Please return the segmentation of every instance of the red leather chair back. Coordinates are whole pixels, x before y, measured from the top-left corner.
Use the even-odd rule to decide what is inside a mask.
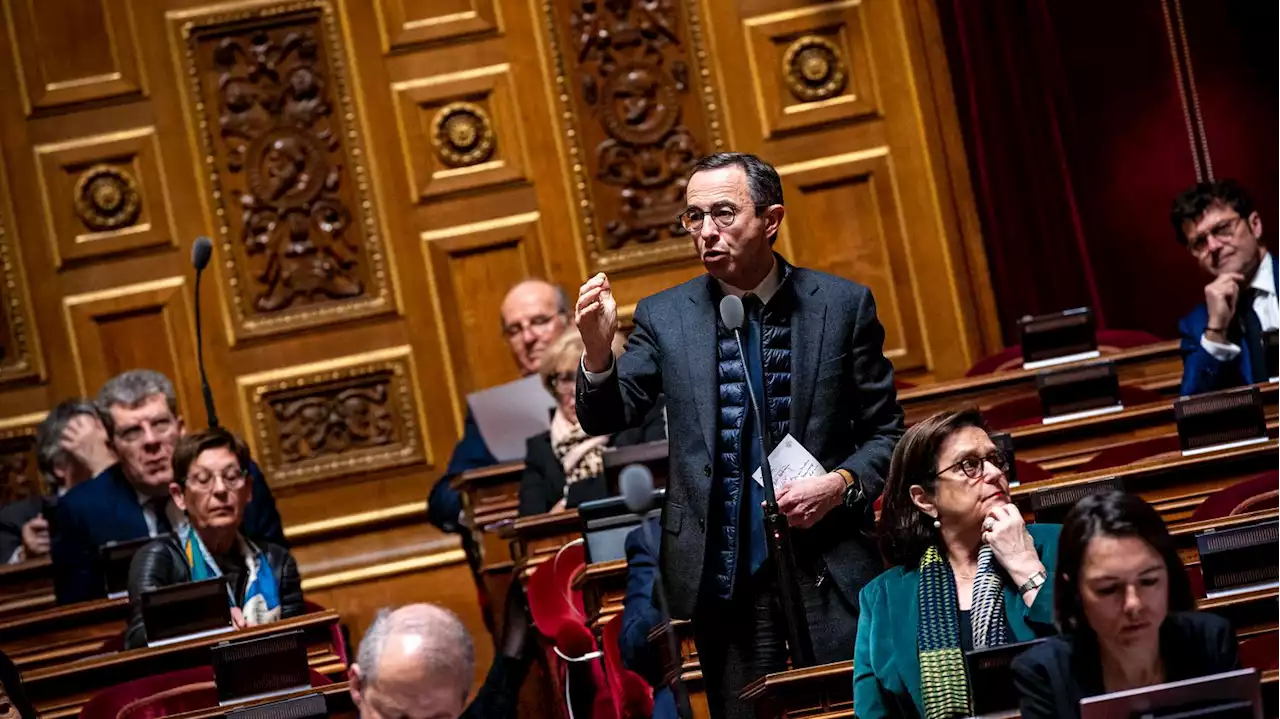
[[[1181,445],[1178,436],[1165,436],[1152,438],[1102,450],[1089,461],[1079,466],[1075,471],[1083,473],[1124,466],[1170,453],[1181,452]]]
[[[1204,500],[1191,516],[1192,521],[1205,521],[1270,508],[1280,507],[1280,471],[1272,470],[1238,482],[1215,492]]]
[[[1043,410],[1039,397],[1033,395],[1005,401],[983,411],[983,418],[992,430],[1006,430],[1040,423],[1043,419]],[[1138,387],[1122,385],[1119,389],[1120,400],[1126,407],[1160,401],[1164,398],[1156,392]]]
[[[653,710],[653,690],[640,675],[626,668],[623,664],[618,642],[621,630],[622,614],[620,613],[610,619],[603,628],[603,644],[605,672],[619,717],[623,719],[640,719],[652,716]]]
[[[1239,644],[1239,657],[1241,668],[1253,668],[1261,672],[1272,671],[1280,669],[1280,636],[1275,632],[1269,632],[1249,638]]]
[[[1125,330],[1099,330],[1096,335],[1100,354],[1104,355],[1116,353],[1123,350],[1159,342],[1160,339],[1146,332]],[[971,377],[1021,369],[1023,362],[1021,345],[1015,345],[1000,352],[982,359],[975,363],[966,373],[965,377]]]
[[[149,719],[217,707],[218,699],[212,666],[203,666],[142,678],[112,687],[96,694],[81,708],[80,719]],[[324,686],[331,683],[330,679],[312,669],[310,675],[312,686]]]

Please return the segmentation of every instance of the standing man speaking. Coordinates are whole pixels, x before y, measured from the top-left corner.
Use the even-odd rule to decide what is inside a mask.
[[[636,309],[634,330],[625,353],[615,358],[610,345],[619,324],[608,278],[600,273],[582,285],[574,314],[586,348],[578,380],[577,411],[582,429],[598,436],[638,425],[662,393],[667,397],[670,475],[662,518],[661,567],[673,617],[691,618],[713,717],[751,717],[754,712],[737,695],[752,679],[786,668],[785,624],[772,557],[768,556],[762,507],[764,489],[750,477],[760,465],[760,449],[744,374],[745,366],[762,403],[772,447],[789,433],[822,464],[825,474],[794,481],[777,492],[778,507],[790,523],[800,588],[818,663],[851,659],[856,629],[858,591],[883,568],[873,543],[862,535],[873,527],[873,502],[882,490],[894,444],[903,432],[903,415],[894,389],[892,364],[883,356],[884,332],[868,287],[789,264],[771,249],[785,212],[777,170],[751,154],[720,153],[701,160],[690,173],[681,223],[690,234],[708,274],[641,300]],[[728,293],[742,298],[746,313],[742,358],[732,332],[719,320],[718,303]]]

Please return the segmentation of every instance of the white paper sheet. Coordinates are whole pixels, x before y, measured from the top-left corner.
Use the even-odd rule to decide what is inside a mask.
[[[535,375],[467,395],[468,403],[487,447],[499,462],[519,460],[525,457],[527,439],[549,429],[551,413],[556,403],[543,384],[540,375]]]
[[[808,451],[804,446],[788,433],[769,455],[769,459],[775,490],[777,492],[795,480],[809,477],[820,476],[826,473],[825,469]],[[752,477],[757,484],[763,486],[762,468],[757,468]]]

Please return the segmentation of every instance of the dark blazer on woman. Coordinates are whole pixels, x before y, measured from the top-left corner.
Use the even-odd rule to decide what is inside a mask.
[[[143,620],[140,597],[143,592],[158,588],[192,581],[189,568],[179,539],[171,534],[156,539],[139,550],[132,559],[128,581],[131,609],[131,616],[126,634],[125,645],[127,649],[145,646],[147,641]],[[268,564],[277,583],[280,597],[282,618],[299,616],[305,613],[300,577],[295,560],[287,550],[277,544],[257,542],[257,546],[265,552]],[[242,598],[246,588],[247,570],[227,578],[235,595]]]
[[[1033,647],[1015,660],[1012,666],[1015,686],[1021,695],[1020,710],[1022,719],[1045,719],[1079,717],[1081,699],[1106,693],[1101,672],[1101,663],[1096,639],[1091,632],[1083,636],[1059,636]],[[1176,612],[1168,615],[1160,630],[1160,653],[1165,666],[1166,681],[1173,682],[1238,669],[1237,640],[1229,621],[1216,615],[1198,612]]]
[[[918,649],[918,629],[920,610],[918,600],[919,568],[898,566],[889,569],[871,581],[860,593],[860,614],[855,646],[853,688],[855,713],[858,719],[874,719],[878,717],[924,717]],[[1013,586],[1006,580],[1003,593],[1006,618],[1014,641],[1026,641],[1056,634],[1053,618],[1053,579],[1057,559],[1060,524],[1033,524],[1026,526],[1048,577],[1029,608]]]
[[[581,480],[570,487],[569,494],[565,495],[566,478],[560,460],[556,457],[548,431],[527,439],[525,466],[520,485],[518,515],[525,516],[547,513],[562,498],[566,498],[566,508],[573,508],[586,501],[601,499],[610,495],[603,475]],[[609,446],[627,446],[666,439],[665,402],[660,401],[646,417],[641,426],[617,433],[610,439]]]

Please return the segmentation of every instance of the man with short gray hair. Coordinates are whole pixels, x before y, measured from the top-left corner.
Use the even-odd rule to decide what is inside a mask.
[[[164,374],[147,368],[123,372],[107,381],[94,399],[106,431],[102,436],[67,448],[80,462],[96,470],[94,477],[67,493],[58,506],[52,544],[55,594],[62,604],[103,597],[106,592],[97,557],[101,545],[163,535],[178,529],[186,521],[182,512],[170,501],[168,488],[173,479],[172,455],[176,440],[185,433],[185,425],[179,413],[173,384]],[[271,492],[257,466],[251,463],[252,499],[245,512],[242,530],[247,537],[286,546],[280,520]],[[105,446],[119,459],[104,467],[95,458]]]
[[[470,706],[465,705],[474,678],[475,662],[472,640],[466,628],[454,613],[438,605],[421,603],[408,605],[395,610],[381,610],[361,641],[355,662],[348,671],[351,696],[363,719],[472,719],[515,718],[519,681],[507,666],[513,660],[503,654],[496,658],[483,686]]]

